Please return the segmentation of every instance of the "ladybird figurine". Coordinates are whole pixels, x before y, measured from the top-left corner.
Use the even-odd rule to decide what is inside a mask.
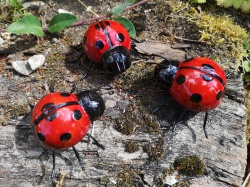
[[[82,45],[84,54],[92,61],[96,63],[102,63],[105,69],[106,69],[113,73],[118,73],[126,71],[130,67],[131,63],[131,59],[129,51],[131,48],[131,41],[130,36],[128,32],[124,26],[118,22],[111,20],[101,20],[103,21],[96,22],[90,25],[86,32],[84,36]]]
[[[157,79],[166,83],[170,83],[171,85],[169,92],[173,100],[174,100],[186,109],[197,112],[205,111],[206,113],[203,127],[204,131],[206,137],[208,137],[206,130],[206,123],[208,115],[208,111],[214,109],[220,104],[223,99],[225,92],[226,82],[227,82],[225,73],[219,65],[210,58],[202,57],[198,57],[179,63],[178,69],[176,66],[170,65],[164,67],[160,65],[156,66],[155,73]]]
[[[53,151],[53,167],[51,177],[54,178],[55,162],[55,150],[64,150],[72,147],[80,164],[82,169],[85,169],[81,161],[78,153],[74,146],[79,142],[87,135],[94,140],[97,146],[104,148],[94,137],[87,133],[89,129],[91,122],[95,120],[103,114],[105,107],[104,102],[101,96],[95,91],[89,91],[83,91],[77,94],[61,92],[53,92],[46,95],[42,97],[34,107],[32,111],[32,115],[31,120],[33,130],[38,141],[44,148],[49,149]]]

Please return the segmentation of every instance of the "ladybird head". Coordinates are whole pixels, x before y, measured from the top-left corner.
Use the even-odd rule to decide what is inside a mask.
[[[155,76],[157,80],[158,81],[171,84],[173,81],[175,75],[178,69],[176,66],[171,65],[165,66],[161,65],[157,65],[155,69]]]
[[[95,120],[103,114],[105,109],[105,105],[103,100],[101,96],[95,91],[83,91],[81,92],[76,94],[76,96],[78,99],[78,101],[80,104],[84,109],[89,116],[90,120],[93,121]]]
[[[102,56],[102,61],[104,68],[105,68],[111,72],[117,74],[123,72],[124,72],[130,67],[131,63],[131,59],[130,54],[127,49],[123,46],[116,46],[106,51]]]

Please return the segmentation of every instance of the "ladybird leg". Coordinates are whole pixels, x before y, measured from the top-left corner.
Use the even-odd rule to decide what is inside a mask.
[[[208,111],[205,112],[205,117],[203,127],[204,133],[206,138],[208,138],[208,135],[206,129],[206,125],[208,117]]]
[[[87,132],[87,136],[93,140],[95,142],[96,146],[97,146],[104,150],[105,148],[102,144],[97,141],[99,140],[96,140],[93,136],[88,133]]]
[[[175,122],[172,129],[172,132],[174,132],[176,128],[176,126],[180,123],[182,119],[185,115],[188,110],[189,109],[185,109],[177,120],[176,124]]]
[[[52,93],[55,92],[54,85],[54,83],[51,83],[49,87],[49,91]]]
[[[54,179],[55,167],[55,151],[52,152],[53,163],[51,175],[51,178]]]
[[[86,170],[85,169],[84,165],[80,157],[78,152],[74,146],[72,147],[76,156],[78,160],[82,170]]]

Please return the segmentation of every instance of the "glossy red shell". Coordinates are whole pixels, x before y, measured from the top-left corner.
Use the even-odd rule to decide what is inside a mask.
[[[72,94],[60,92],[53,92],[55,93],[50,93],[41,98],[40,100],[33,109],[31,121],[33,126],[35,135],[41,145],[45,148],[55,150],[61,150],[66,149],[73,146],[83,139],[87,132],[90,126],[91,122],[88,115],[85,111],[81,106],[82,105],[77,104],[78,99],[77,99],[75,94]],[[44,117],[36,124],[37,118],[44,112],[54,106],[69,102],[77,103],[75,104],[62,107],[54,110]]]
[[[186,108],[190,110],[199,112],[200,111],[207,111],[216,108],[221,102],[224,96],[225,90],[226,81],[226,77],[224,72],[218,64],[211,59],[203,57],[198,57],[189,61],[180,63],[176,74],[174,78],[173,83],[170,89],[170,93],[173,99],[177,101],[181,105]],[[202,71],[205,67],[209,67],[212,72],[215,76],[211,76],[209,73]]]
[[[116,46],[122,46],[126,47],[127,51],[131,49],[131,41],[129,33],[123,25],[115,21],[111,20],[103,20],[99,22],[96,22],[90,25],[84,36],[83,45],[83,49],[84,53],[88,58],[94,62],[101,63],[101,60],[103,53],[107,51],[107,50]],[[96,46],[96,42],[98,41],[102,42],[103,47],[99,50]],[[119,34],[123,34],[123,39],[121,42],[119,39]],[[111,47],[109,43],[111,43],[112,47]]]

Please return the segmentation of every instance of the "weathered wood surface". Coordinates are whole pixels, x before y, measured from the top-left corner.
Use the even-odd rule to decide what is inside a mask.
[[[180,107],[174,104],[166,107],[153,115],[156,116],[163,129],[163,133],[152,133],[150,134],[141,132],[130,135],[124,135],[114,129],[115,119],[119,118],[131,101],[125,92],[115,89],[114,95],[102,94],[106,104],[106,109],[105,113],[101,119],[94,122],[90,131],[93,136],[105,145],[106,149],[102,150],[89,142],[86,137],[76,147],[79,151],[83,161],[86,167],[85,171],[81,171],[80,167],[72,149],[56,153],[56,173],[66,173],[65,178],[63,182],[63,186],[122,186],[119,182],[122,180],[119,174],[127,170],[132,171],[133,175],[133,180],[127,179],[122,181],[129,186],[160,186],[159,180],[166,184],[167,178],[162,177],[164,170],[172,166],[175,159],[186,155],[198,155],[204,162],[206,167],[205,174],[197,177],[189,177],[190,186],[196,186],[213,187],[218,186],[222,187],[235,186],[240,186],[245,173],[246,161],[247,154],[245,133],[246,125],[246,109],[243,103],[243,89],[242,82],[240,77],[235,76],[228,79],[227,90],[226,95],[221,105],[210,113],[207,128],[209,139],[205,138],[202,128],[204,113],[192,114],[186,116],[184,121],[178,125],[175,132],[168,130],[173,124],[179,111]],[[52,165],[52,159],[51,152],[43,149],[36,141],[33,135],[30,124],[30,114],[8,120],[7,125],[0,128],[0,186],[18,186],[22,187],[37,186],[51,186],[52,182],[50,176]],[[16,74],[9,78],[1,74],[0,84],[1,90],[1,103],[9,103],[14,102],[17,106],[30,101],[36,101],[48,91],[35,89],[34,85],[40,85],[41,89],[47,80],[28,81],[32,78],[22,77]],[[147,144],[153,144],[161,138],[164,142],[163,147],[163,156],[155,161],[148,161],[148,154],[143,151],[142,147]],[[124,143],[128,140],[134,140],[140,143],[139,151],[132,153],[125,153]],[[167,55],[170,59],[179,60],[183,59],[185,53],[180,50],[168,48]],[[159,94],[156,94],[148,111],[167,100],[168,94],[163,93]],[[0,110],[2,119],[6,109],[2,107]],[[179,181],[185,181],[187,177],[181,176]],[[25,91],[26,86],[33,91]],[[153,84],[149,89],[154,89]],[[18,90],[22,88],[22,92]],[[141,82],[144,82],[143,77]]]

